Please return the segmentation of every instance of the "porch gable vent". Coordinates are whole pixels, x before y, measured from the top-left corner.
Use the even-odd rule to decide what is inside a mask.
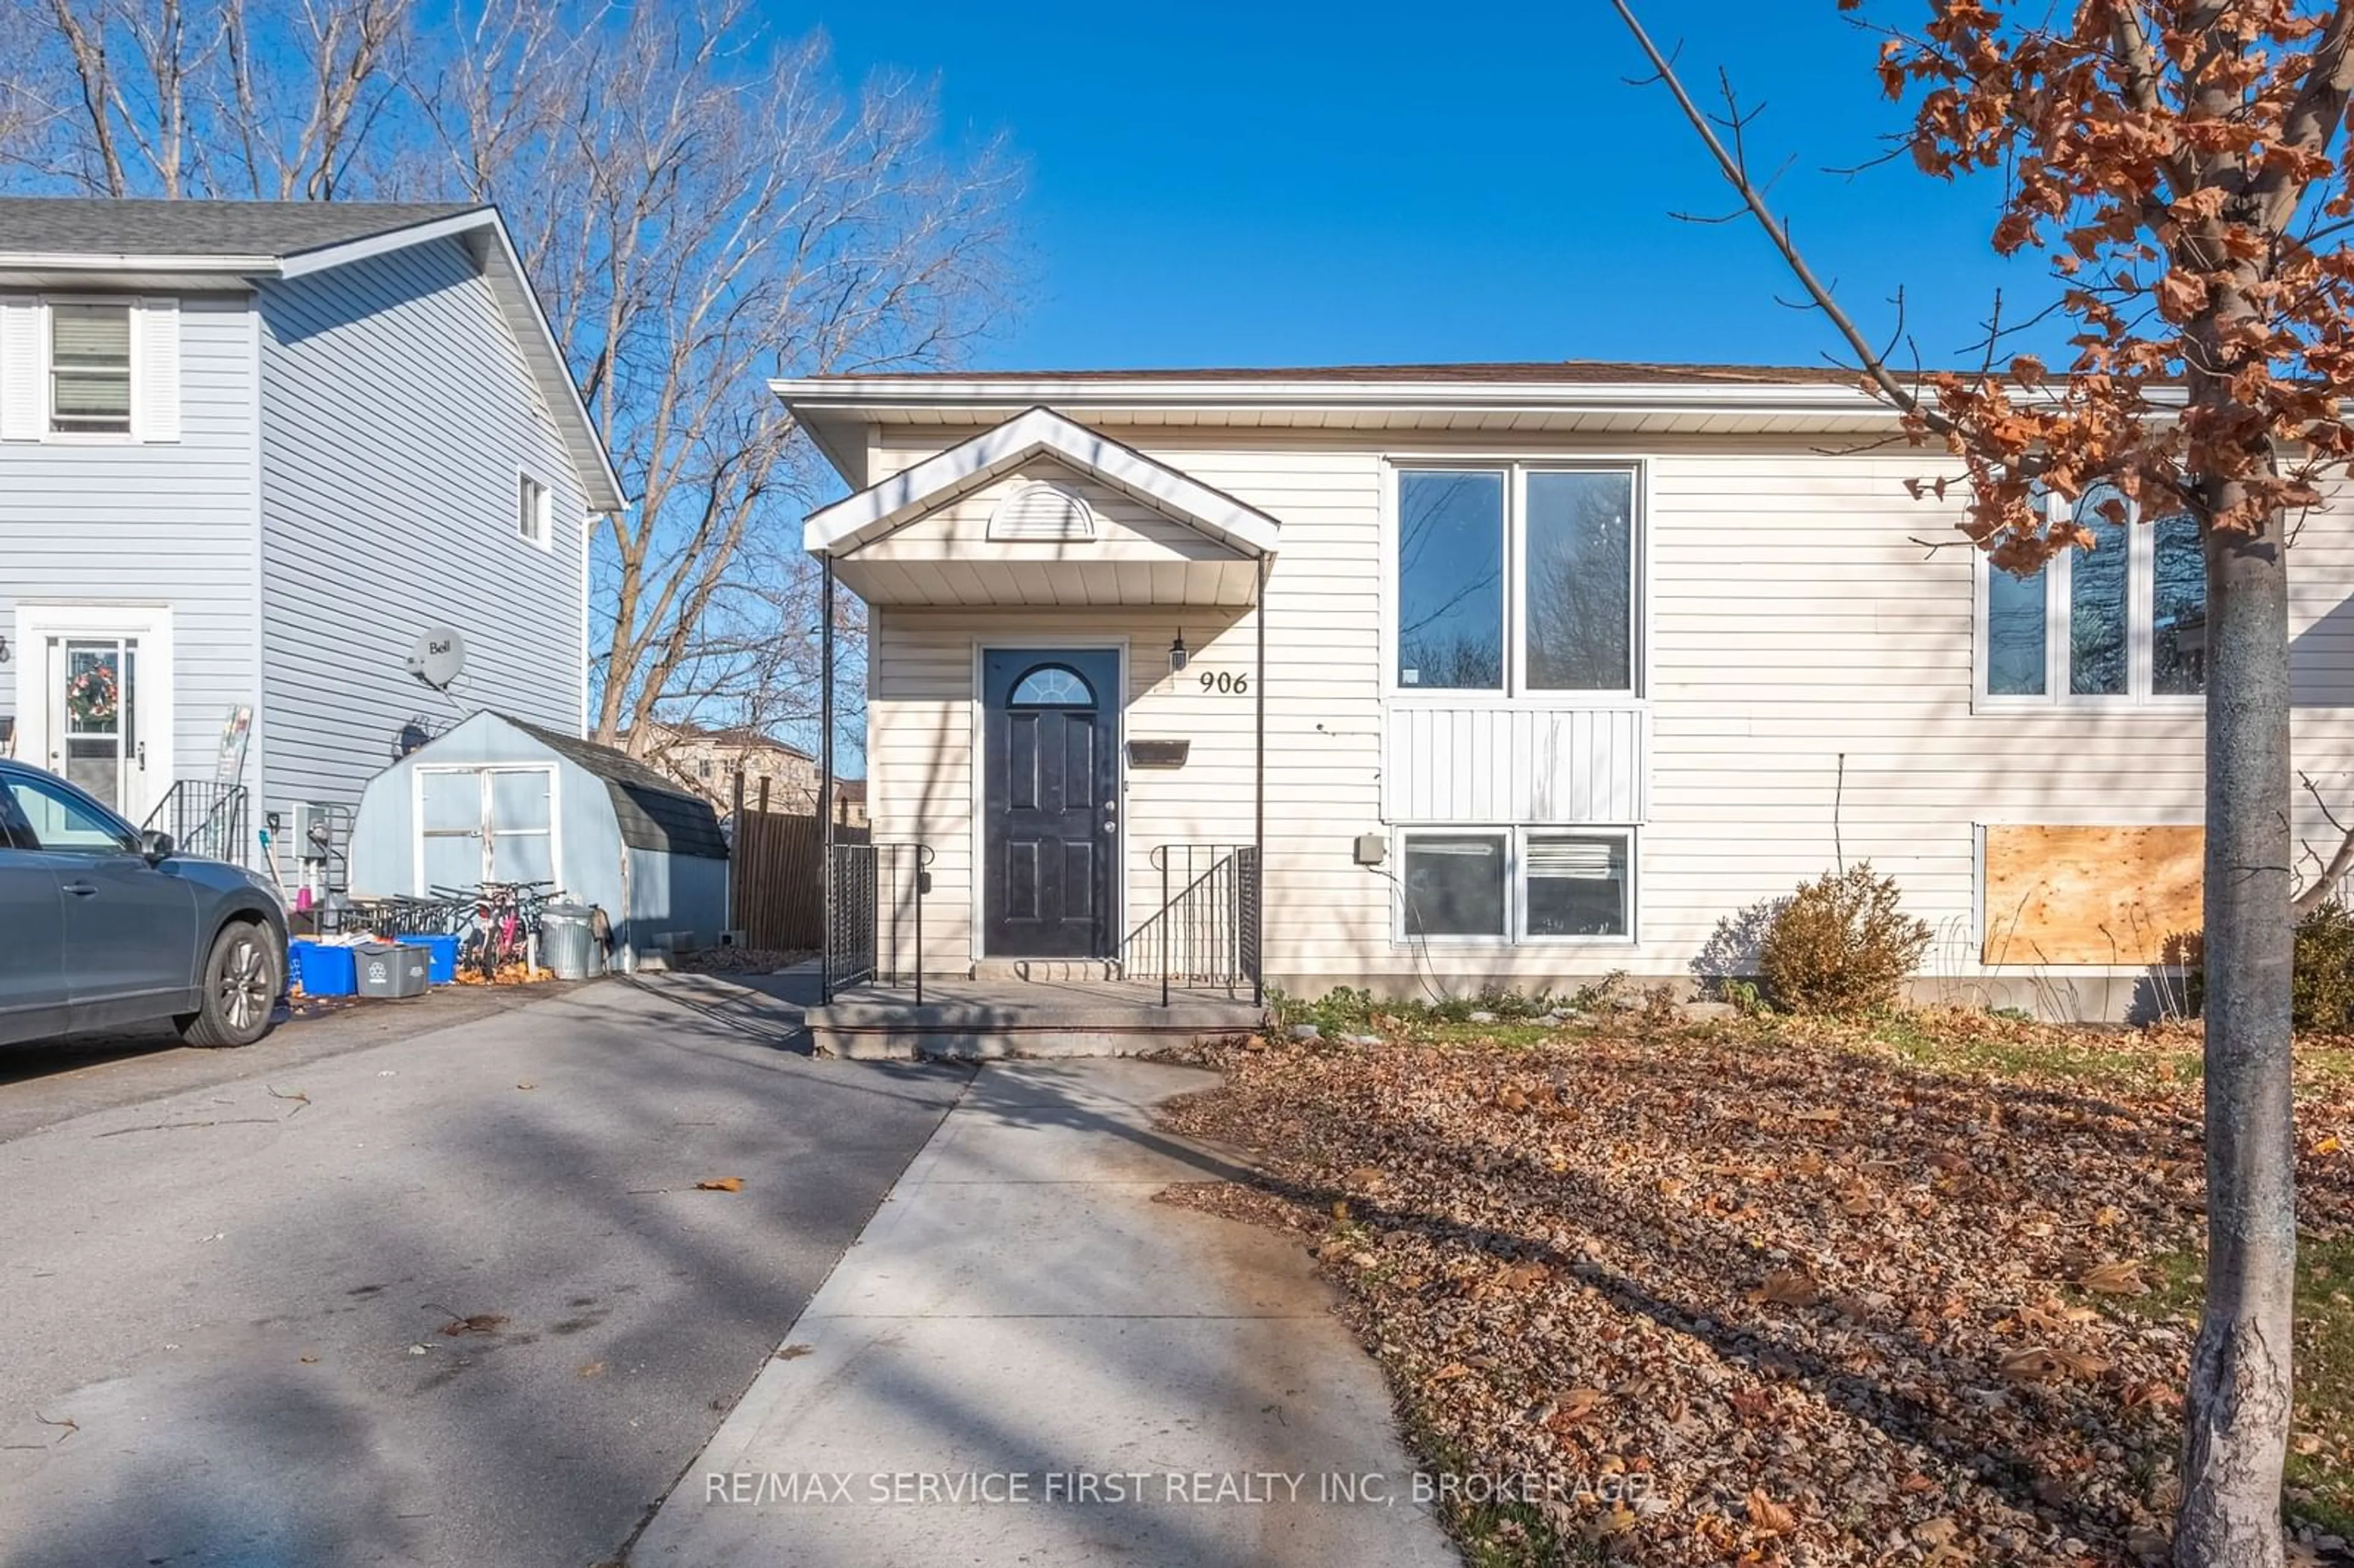
[[[1001,503],[990,515],[986,536],[992,541],[1053,541],[1092,540],[1096,535],[1095,516],[1086,499],[1055,484],[1043,481],[1026,483]]]

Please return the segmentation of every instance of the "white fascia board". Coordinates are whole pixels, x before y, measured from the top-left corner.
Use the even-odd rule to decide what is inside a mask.
[[[505,283],[518,342],[543,384],[553,414],[567,432],[567,442],[588,490],[590,511],[620,514],[632,504],[569,368],[566,355],[501,218],[494,209],[484,209],[490,220],[489,231],[498,241],[490,254],[504,275],[493,281]]]
[[[277,263],[276,275],[291,280],[452,235],[498,225],[494,208],[484,207],[451,216],[387,230],[378,234],[289,255]]]
[[[1899,409],[1854,383],[1772,382],[1603,383],[1599,382],[1255,379],[1211,380],[1154,378],[875,377],[777,379],[770,389],[796,411],[879,412],[895,408],[990,408],[1042,405],[1078,408],[1232,409],[1276,408],[1335,409],[1379,408],[1404,414],[1427,410],[1507,412],[1576,411],[1632,414],[1801,413],[1901,417]],[[2164,387],[2151,389],[2156,403],[2179,401],[2181,394]]]
[[[812,514],[805,521],[804,547],[815,554],[843,554],[1034,456],[1046,455],[1119,489],[1204,534],[1248,555],[1270,556],[1277,550],[1280,527],[1269,515],[1047,408],[1035,407]]]
[[[771,390],[793,408],[843,409],[1003,404],[1150,408],[1581,408],[1631,411],[1716,410],[1861,412],[1894,409],[1854,387],[1823,383],[1682,384],[1410,381],[1078,379],[956,379],[876,377],[854,380],[798,379],[771,381]]]

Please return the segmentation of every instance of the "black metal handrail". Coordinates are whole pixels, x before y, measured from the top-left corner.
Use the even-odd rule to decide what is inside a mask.
[[[175,782],[142,824],[143,832],[162,832],[171,836],[176,852],[227,861],[241,865],[246,863],[249,792],[245,785],[184,779]]]
[[[923,1002],[923,904],[930,884],[929,865],[935,855],[930,846],[915,841],[834,844],[831,864],[822,988],[822,1000],[830,1002],[840,989],[881,980],[896,985],[912,979],[915,1004]],[[903,908],[912,912],[912,967],[903,969],[899,936]]]
[[[1260,884],[1258,851],[1251,845],[1173,843],[1156,846],[1148,858],[1161,878],[1161,908],[1134,930],[1123,945],[1122,971],[1131,976],[1157,968],[1161,980],[1162,1006],[1170,1005],[1173,989],[1217,989],[1232,994],[1247,983],[1255,1003],[1262,1000],[1260,967]]]

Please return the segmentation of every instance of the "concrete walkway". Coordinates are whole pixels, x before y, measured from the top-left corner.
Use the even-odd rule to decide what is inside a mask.
[[[1413,1467],[1396,1436],[1381,1377],[1339,1321],[1295,1240],[1149,1201],[1164,1184],[1231,1175],[1217,1155],[1151,1130],[1152,1103],[1215,1082],[1207,1073],[1129,1060],[1021,1062],[983,1067],[630,1554],[631,1568],[705,1568],[786,1562],[806,1568],[930,1564],[1453,1565],[1457,1554],[1413,1497]]]

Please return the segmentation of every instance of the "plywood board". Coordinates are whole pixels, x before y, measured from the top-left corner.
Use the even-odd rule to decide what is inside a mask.
[[[2193,826],[2129,827],[1988,825],[1984,831],[1983,962],[2013,965],[2147,964],[2167,961],[2168,939],[2198,932],[2201,922],[2203,827]]]

